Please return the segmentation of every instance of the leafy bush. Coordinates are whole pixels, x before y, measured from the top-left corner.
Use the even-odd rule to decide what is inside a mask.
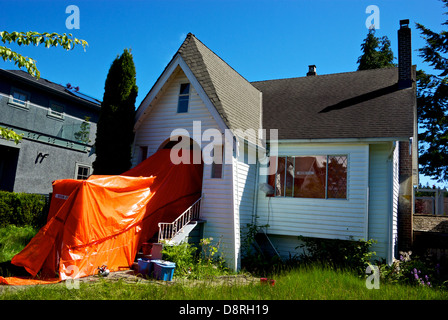
[[[174,277],[185,277],[191,279],[201,279],[220,275],[227,274],[228,270],[225,265],[223,257],[219,254],[220,244],[220,240],[215,244],[212,242],[213,238],[200,239],[200,250],[192,245],[186,242],[176,245],[164,245],[162,252],[162,259],[176,263]]]
[[[383,280],[394,283],[402,283],[411,285],[415,285],[431,287],[448,288],[448,273],[446,269],[445,263],[441,263],[434,261],[429,257],[423,257],[415,256],[411,258],[412,251],[407,252],[400,252],[400,256],[398,260],[395,260],[390,266],[386,264],[380,265],[380,275]]]
[[[372,257],[377,254],[369,248],[377,241],[373,240],[366,241],[362,239],[357,241],[353,240],[325,239],[299,236],[299,240],[305,243],[298,247],[306,249],[304,251],[300,256],[300,260],[305,263],[312,262],[317,262],[335,268],[351,269],[359,273],[360,275],[365,274],[366,267],[370,264]]]
[[[16,193],[12,192],[0,191],[0,227],[4,227],[9,225],[24,226],[29,225],[38,228],[42,227],[45,224],[48,208],[45,196],[36,194]]]

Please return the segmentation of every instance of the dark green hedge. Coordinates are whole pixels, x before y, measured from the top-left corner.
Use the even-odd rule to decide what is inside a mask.
[[[44,195],[19,193],[0,191],[0,227],[4,227],[8,225],[24,226],[27,225],[38,228],[42,227],[45,224],[48,212],[48,203],[47,199]]]

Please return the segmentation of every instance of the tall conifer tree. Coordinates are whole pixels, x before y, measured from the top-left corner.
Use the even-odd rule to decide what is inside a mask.
[[[361,49],[363,53],[358,59],[358,70],[362,70],[382,68],[395,66],[394,61],[394,56],[392,51],[390,47],[390,40],[385,36],[378,38],[375,34],[375,28],[370,28],[368,34],[364,41],[361,45]]]
[[[426,42],[426,46],[418,50],[420,55],[439,75],[428,74],[422,70],[418,70],[417,75],[417,103],[419,124],[421,131],[419,134],[420,150],[419,163],[421,167],[421,173],[434,178],[441,182],[448,182],[448,59],[447,55],[448,49],[448,31],[442,31],[438,33],[432,31],[421,24],[416,24]],[[442,0],[446,9],[448,7],[448,0]],[[448,25],[448,20],[443,23],[444,26]]]
[[[96,159],[93,164],[94,174],[100,174],[109,175],[120,174],[128,170],[131,166],[131,150],[134,137],[133,131],[135,112],[135,103],[138,92],[138,88],[136,84],[136,73],[132,55],[126,48],[122,55],[116,58],[113,62],[108,73],[105,84],[105,90],[101,107],[99,119],[97,126],[97,132],[95,146]]]

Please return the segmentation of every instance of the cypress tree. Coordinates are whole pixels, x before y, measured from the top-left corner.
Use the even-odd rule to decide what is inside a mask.
[[[133,131],[135,112],[135,103],[138,92],[138,88],[136,84],[136,73],[132,55],[126,48],[122,55],[117,57],[113,62],[109,70],[105,83],[105,89],[98,122],[95,146],[96,159],[93,164],[94,174],[105,175],[113,175],[120,174],[128,170],[131,166],[131,152],[134,135]]]

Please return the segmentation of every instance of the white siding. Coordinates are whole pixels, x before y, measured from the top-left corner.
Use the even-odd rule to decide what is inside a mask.
[[[140,146],[148,146],[148,157],[155,153],[164,141],[168,139],[174,129],[182,128],[187,130],[193,139],[193,121],[201,121],[201,136],[204,130],[212,128],[219,129],[217,122],[210,113],[193,85],[179,66],[166,83],[157,97],[152,103],[136,132],[134,147],[133,164],[138,164]],[[211,165],[204,164],[203,181],[203,195],[201,217],[207,221],[204,226],[204,237],[213,237],[215,242],[221,240],[221,246],[223,254],[231,268],[235,268],[235,252],[232,184],[233,169],[231,164],[223,165],[223,177],[219,179],[211,179]],[[189,108],[188,113],[177,114],[178,95],[180,83],[191,83]],[[210,142],[203,142],[202,148]]]
[[[246,225],[252,223],[252,219],[256,189],[256,164],[250,163],[248,154],[249,152],[254,160],[255,158],[255,149],[240,144],[240,152],[238,156],[234,158],[234,201],[235,223],[235,229],[236,257],[239,261],[241,238],[243,236]]]
[[[368,174],[369,157],[367,144],[294,144],[280,144],[278,150],[278,156],[291,156],[345,154],[348,156],[348,179],[347,200],[337,199],[313,199],[282,197],[266,197],[263,192],[259,192],[257,211],[259,225],[269,224],[268,233],[274,235],[319,237],[323,238],[346,239],[352,238],[357,239],[366,238],[367,234]],[[260,176],[260,182],[266,182],[266,177]]]
[[[387,214],[390,212],[389,207],[390,203],[388,182],[390,181],[390,172],[389,174],[390,165],[388,162],[388,157],[390,150],[390,144],[372,144],[370,147],[370,190],[369,213],[369,238],[375,239],[378,243],[373,246],[373,249],[376,253],[376,257],[382,257],[386,258],[387,249],[388,231]]]
[[[394,150],[392,143],[383,144],[374,144],[370,146],[370,195],[369,218],[369,238],[377,240],[377,243],[372,248],[376,253],[376,258],[386,258],[388,263],[392,260],[397,242],[397,221],[398,199],[399,186],[398,175],[398,142]]]

